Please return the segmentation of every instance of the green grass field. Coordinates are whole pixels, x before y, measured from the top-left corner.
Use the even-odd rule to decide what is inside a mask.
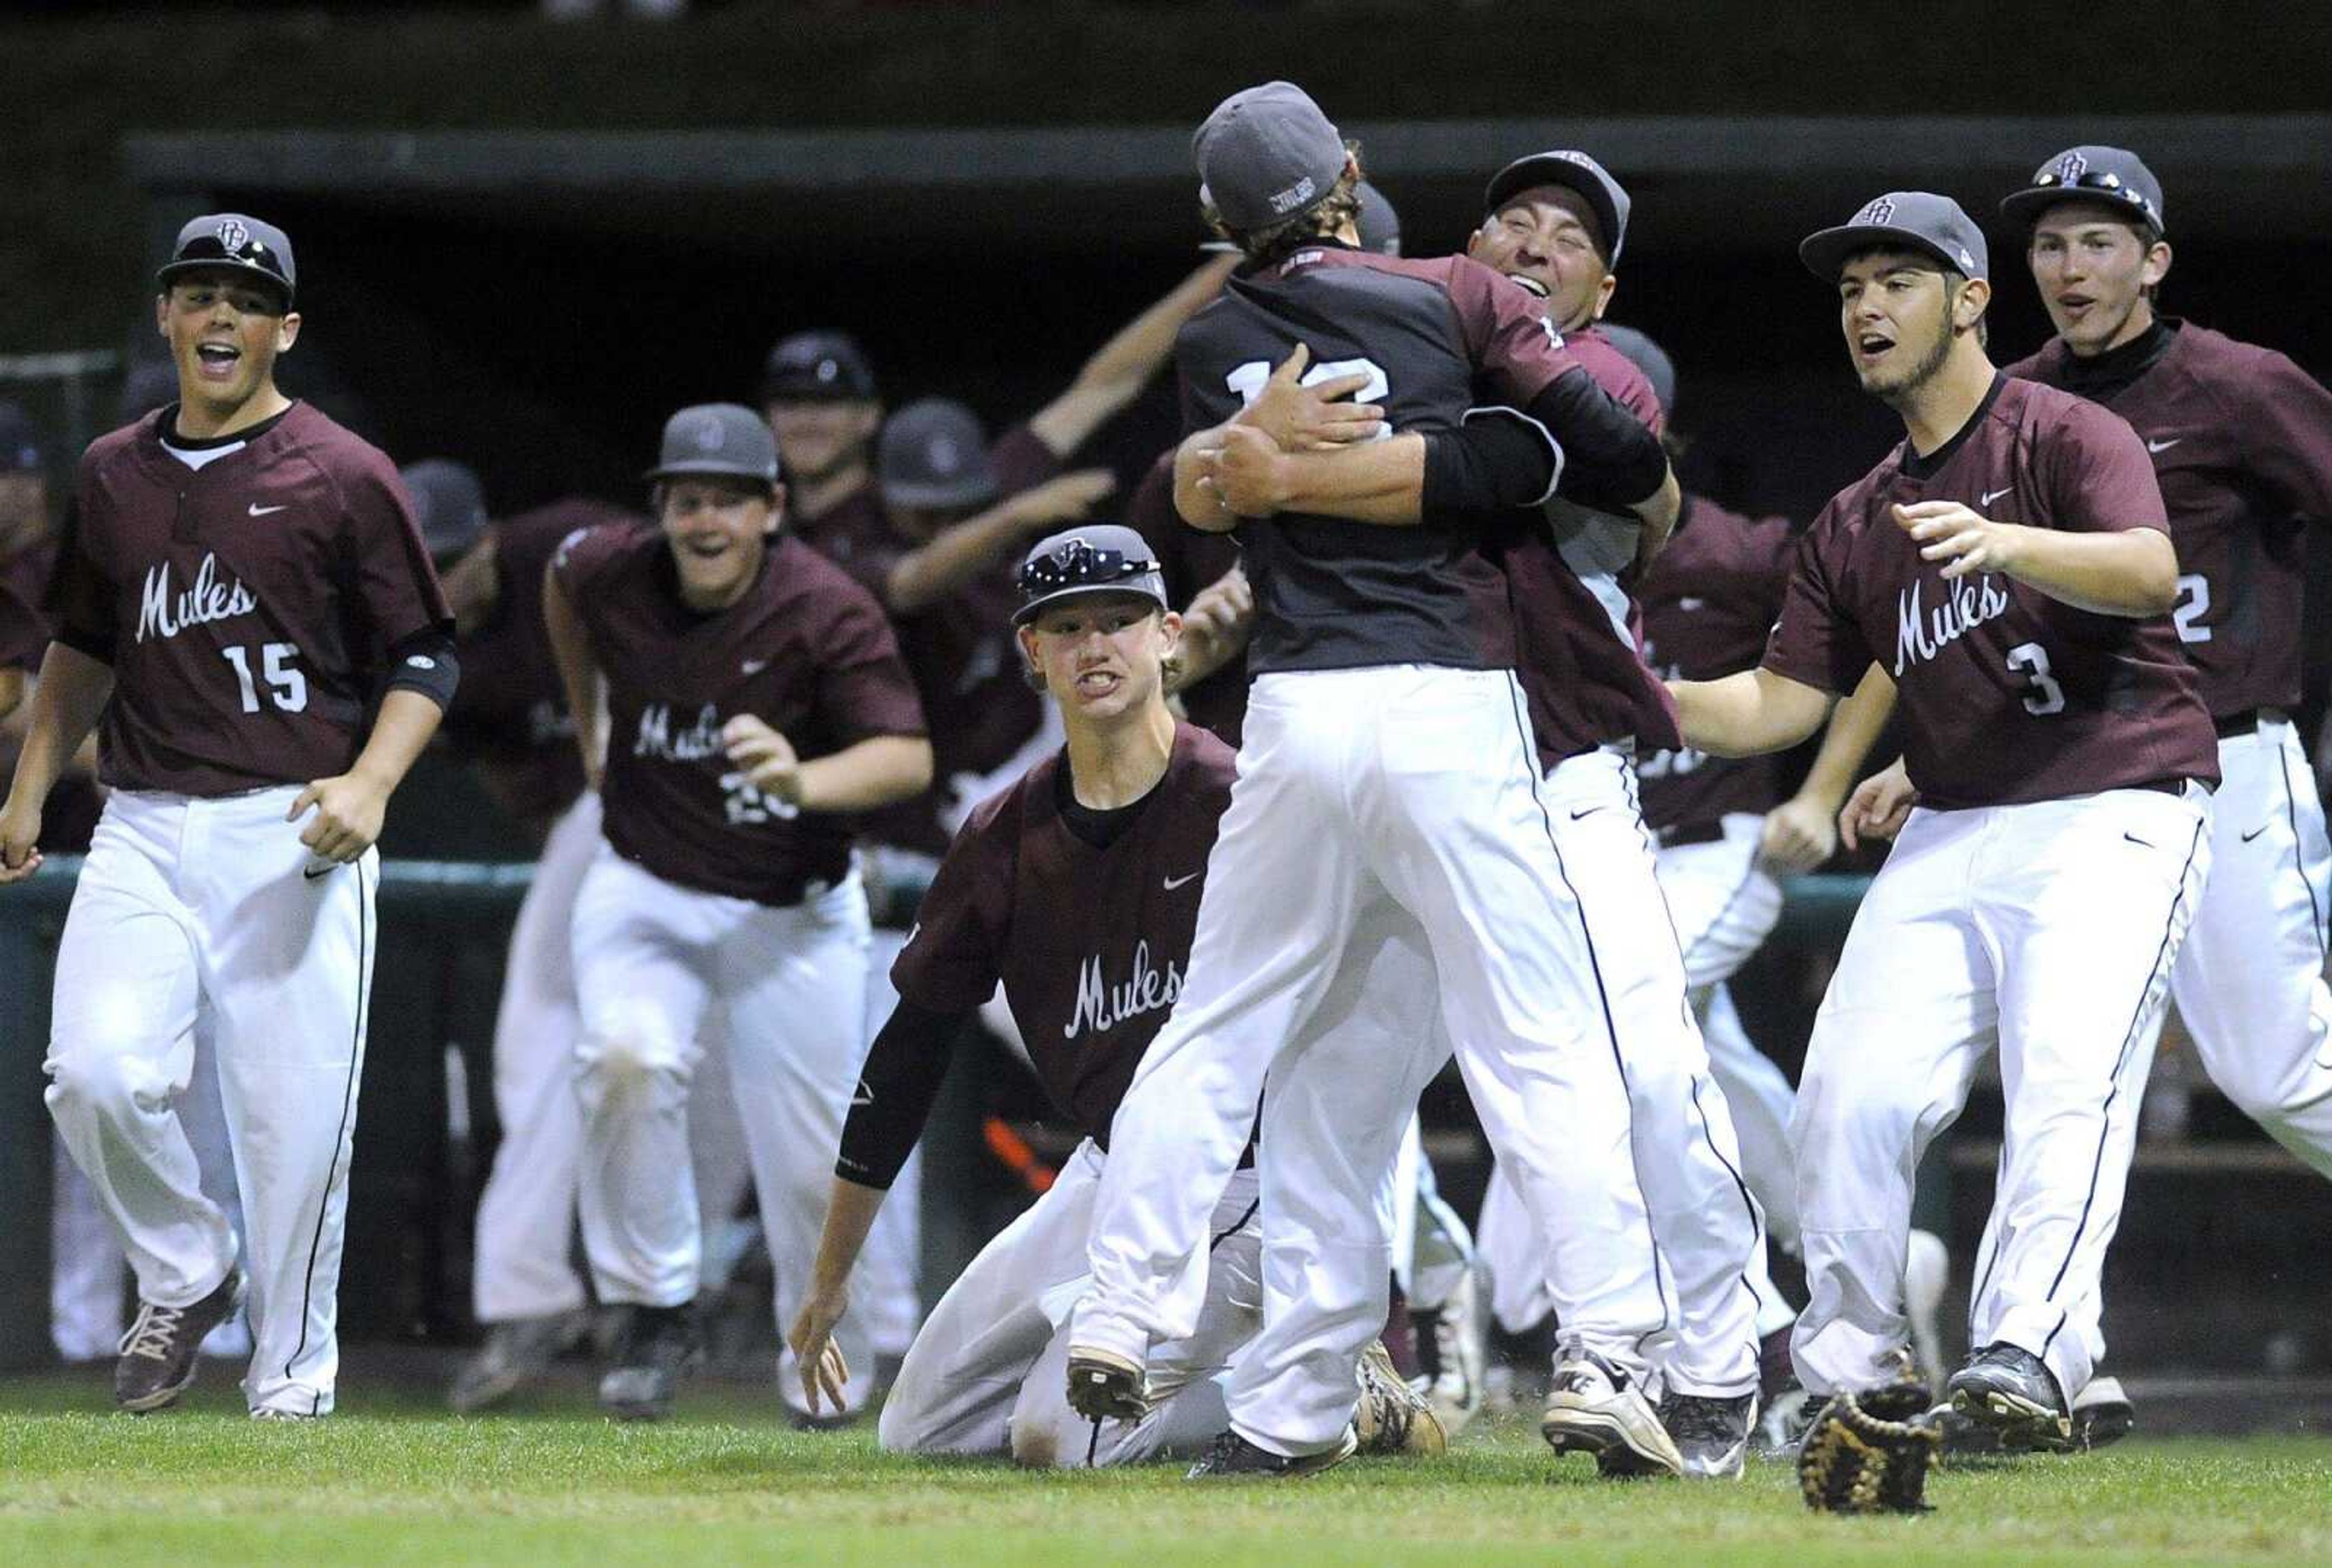
[[[1918,1519],[1857,1520],[1809,1515],[1782,1465],[1755,1465],[1743,1485],[1598,1484],[1584,1460],[1554,1462],[1525,1423],[1477,1427],[1443,1463],[1357,1461],[1304,1483],[1190,1486],[1176,1467],[1033,1477],[996,1463],[901,1461],[876,1453],[870,1432],[797,1435],[737,1389],[692,1391],[679,1420],[654,1428],[608,1425],[574,1391],[546,1397],[512,1416],[462,1420],[441,1415],[416,1396],[364,1392],[330,1421],[298,1427],[251,1422],[215,1368],[190,1408],[144,1420],[103,1413],[102,1384],[85,1378],[0,1382],[0,1563],[21,1566],[252,1563],[578,1563],[676,1568],[731,1563],[1170,1565],[1591,1563],[1713,1564],[2303,1562],[2332,1559],[2332,1443],[2305,1439],[2136,1440],[2100,1455],[1948,1470],[1930,1487],[1936,1512]]]

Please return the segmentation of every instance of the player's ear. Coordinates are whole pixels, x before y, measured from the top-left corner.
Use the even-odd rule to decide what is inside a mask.
[[[1171,656],[1178,650],[1184,620],[1178,612],[1167,609],[1158,612],[1158,621],[1162,640],[1161,656]]]
[[[1615,275],[1607,271],[1600,282],[1590,318],[1591,322],[1601,322],[1616,292],[1617,280]]]
[[[775,537],[781,530],[785,522],[788,494],[787,487],[781,481],[771,485],[770,499],[770,519],[764,531],[764,537]]]
[[[280,354],[290,351],[293,346],[299,334],[302,319],[297,311],[287,311],[276,320],[276,352]]]
[[[2157,240],[2147,247],[2141,268],[2140,282],[2143,287],[2149,289],[2158,286],[2165,278],[2172,266],[2174,258],[2172,248],[2166,241]]]
[[[169,310],[169,295],[166,291],[157,294],[155,304],[155,322],[158,334],[167,338],[168,330],[167,324]]]
[[[1972,329],[1981,320],[1988,305],[1991,289],[1988,281],[1981,278],[1971,278],[1963,282],[1953,303],[1954,323],[1955,329],[1962,330]]]
[[[1035,628],[1031,626],[1024,625],[1016,630],[1016,640],[1023,659],[1023,676],[1031,689],[1041,693],[1048,691],[1037,645]]]

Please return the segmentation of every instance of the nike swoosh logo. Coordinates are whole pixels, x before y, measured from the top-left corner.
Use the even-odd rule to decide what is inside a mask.
[[[1704,607],[1705,599],[1696,597],[1687,596],[1679,598],[1677,602],[1679,609],[1687,612],[1696,611]]]
[[[316,867],[303,868],[303,879],[312,882],[340,869],[338,864]]]
[[[287,509],[288,503],[264,507],[253,503],[248,508],[249,515],[254,517],[269,515]]]
[[[757,674],[768,667],[768,660],[745,660],[741,664],[741,673],[748,677]]]
[[[1192,873],[1178,877],[1168,877],[1164,879],[1163,885],[1166,891],[1173,891],[1197,879],[1203,873]]]
[[[2247,845],[2252,842],[2263,834],[2267,829],[2264,825],[2247,833],[2241,835],[2241,842]]]
[[[2140,838],[2131,833],[2124,832],[2125,840],[2149,849],[2157,846],[2149,841]]]
[[[1574,809],[1571,814],[1571,819],[1575,821],[1609,808],[1604,807]]]
[[[2180,444],[2184,438],[2180,437],[2158,441],[2148,437],[2146,446],[2149,453],[2157,454]]]
[[[2013,485],[1985,492],[1981,496],[1979,505],[1983,507],[1988,507],[2000,497],[2007,494],[2013,489]]]

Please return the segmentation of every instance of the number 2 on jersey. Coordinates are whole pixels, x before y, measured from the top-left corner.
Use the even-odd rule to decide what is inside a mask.
[[[2177,579],[2178,598],[2172,612],[2180,640],[2190,643],[2209,642],[2213,637],[2212,628],[2200,623],[2212,607],[2208,578],[2199,573],[2181,575]]]
[[[1358,403],[1379,403],[1389,396],[1389,380],[1384,370],[1371,359],[1359,358],[1322,362],[1312,367],[1301,378],[1299,385],[1309,387],[1352,375],[1362,375],[1367,380],[1349,399]],[[1270,361],[1259,359],[1242,363],[1228,373],[1225,378],[1228,387],[1240,397],[1243,406],[1252,405],[1262,396],[1274,368]],[[1380,422],[1379,430],[1370,440],[1388,440],[1391,434],[1389,422]]]
[[[262,671],[274,705],[281,711],[293,712],[303,712],[308,703],[308,685],[304,674],[296,667],[297,646],[290,643],[267,643],[261,647]],[[222,647],[221,655],[234,669],[239,683],[242,712],[255,714],[261,711],[260,696],[247,649],[241,646]]]

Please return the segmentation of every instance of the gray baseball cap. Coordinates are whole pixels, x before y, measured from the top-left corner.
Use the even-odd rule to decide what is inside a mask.
[[[289,237],[273,225],[242,214],[225,213],[198,216],[186,223],[178,233],[170,261],[158,271],[157,283],[167,292],[175,278],[196,270],[223,268],[244,272],[279,291],[288,311],[296,294],[296,267]]]
[[[2165,229],[2164,196],[2158,179],[2136,154],[2124,148],[2086,144],[2058,154],[2036,170],[2028,186],[2005,197],[1999,207],[2002,215],[2030,228],[2048,206],[2069,200],[2090,200],[2107,207],[2124,209],[2160,236]]]
[[[779,456],[774,438],[762,414],[737,404],[719,403],[686,406],[670,416],[664,428],[659,463],[643,476],[651,481],[686,476],[726,476],[750,480],[773,487],[779,479]]]
[[[1348,153],[1340,133],[1302,88],[1277,80],[1238,92],[1219,104],[1193,136],[1193,150],[1201,181],[1201,201],[1211,205],[1230,231],[1245,233],[1273,227],[1311,209],[1329,195],[1344,171]]]
[[[952,400],[934,397],[918,400],[900,409],[884,424],[878,441],[876,472],[882,500],[889,506],[949,509],[981,505],[994,497],[998,487],[981,421],[970,408]]]
[[[1049,607],[1068,598],[1103,594],[1137,594],[1154,599],[1161,609],[1171,608],[1161,566],[1143,537],[1130,527],[1110,524],[1086,524],[1054,534],[1038,541],[1026,555],[1018,578],[1023,600],[1011,617],[1015,627],[1026,625]]]
[[[484,531],[489,517],[483,487],[475,472],[464,464],[450,459],[430,458],[402,467],[398,473],[412,499],[422,540],[434,561],[443,564],[465,553]]]
[[[1576,149],[1552,149],[1514,160],[1492,177],[1484,193],[1484,216],[1496,213],[1518,194],[1536,186],[1553,185],[1574,190],[1588,203],[1601,226],[1607,266],[1615,265],[1622,249],[1632,202],[1624,187],[1594,158]]]
[[[765,365],[762,390],[763,401],[874,401],[880,397],[872,367],[855,338],[836,330],[817,330],[790,334],[772,348]]]
[[[1868,202],[1848,224],[1818,231],[1802,241],[1798,252],[1806,267],[1825,282],[1835,282],[1845,261],[1853,254],[1867,249],[1893,247],[1924,253],[1970,278],[1988,278],[1988,252],[1983,233],[1955,202],[1945,196],[1927,192],[1892,192]]]
[[[1624,325],[1604,324],[1600,329],[1606,339],[1645,375],[1664,411],[1673,411],[1677,396],[1677,374],[1673,361],[1664,349],[1644,332]]]
[[[1363,179],[1355,186],[1359,207],[1355,225],[1359,248],[1364,251],[1396,256],[1401,254],[1401,236],[1398,213],[1389,199],[1371,183]]]

